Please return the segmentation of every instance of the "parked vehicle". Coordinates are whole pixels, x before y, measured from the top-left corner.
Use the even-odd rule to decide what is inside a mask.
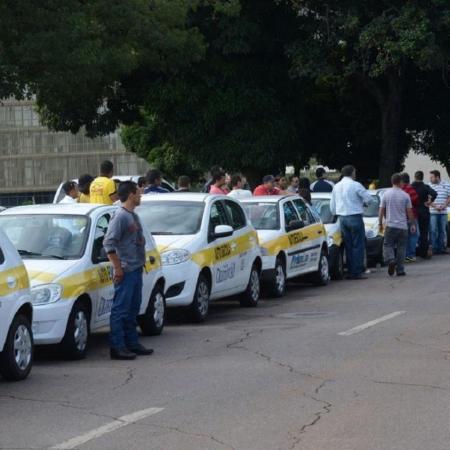
[[[168,307],[188,306],[191,319],[198,322],[204,321],[208,314],[210,301],[238,294],[242,306],[257,306],[260,295],[260,277],[262,266],[261,255],[256,232],[244,212],[238,201],[224,196],[194,193],[172,193],[163,195],[143,195],[140,206],[135,210],[141,219],[150,229],[160,252],[164,276],[167,282],[166,299]]]
[[[307,275],[310,281],[317,285],[326,285],[330,277],[329,271],[327,238],[325,228],[318,215],[297,195],[289,195],[287,196],[261,196],[242,199],[241,202],[255,228],[257,229],[263,257],[263,280],[267,285],[272,297],[282,297],[285,293],[287,279]]]
[[[0,373],[5,380],[14,381],[23,380],[28,376],[32,368],[34,352],[32,326],[33,313],[28,276],[20,255],[4,233],[0,229]]]
[[[8,236],[22,257],[31,282],[31,297],[34,308],[33,325],[36,345],[59,344],[65,355],[72,359],[79,359],[86,356],[90,332],[108,325],[114,293],[112,266],[107,257],[103,248],[103,241],[109,222],[117,207],[86,204],[66,204],[62,205],[41,205],[25,206],[8,209],[0,215],[0,227]],[[165,310],[164,295],[165,281],[161,270],[160,257],[153,238],[144,226],[144,233],[146,241],[146,264],[143,279],[143,299],[138,322],[144,335],[156,335],[162,332],[164,325]]]

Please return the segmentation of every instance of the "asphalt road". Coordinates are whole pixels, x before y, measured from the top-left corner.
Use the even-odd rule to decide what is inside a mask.
[[[450,256],[441,256],[429,261],[408,266],[408,277],[390,279],[384,269],[375,269],[368,281],[334,282],[324,288],[313,288],[307,285],[291,284],[287,296],[280,300],[263,300],[257,309],[241,309],[234,301],[215,304],[207,324],[194,326],[177,319],[167,326],[161,337],[143,339],[144,344],[155,348],[155,355],[130,362],[116,362],[108,359],[107,333],[94,335],[90,355],[85,361],[65,362],[45,354],[39,357],[28,381],[12,384],[0,382],[0,449],[49,448],[199,450],[243,449],[363,450],[448,450],[450,446],[450,267]]]

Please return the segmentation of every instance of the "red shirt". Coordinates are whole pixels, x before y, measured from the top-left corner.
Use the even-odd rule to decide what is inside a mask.
[[[225,195],[229,192],[225,190],[215,186],[216,185],[212,185],[210,188],[209,194],[213,194]]]
[[[279,189],[275,187],[272,189],[271,190],[266,187],[266,186],[262,184],[256,187],[253,193],[254,196],[276,195],[278,195],[280,194],[280,190]]]
[[[414,188],[411,184],[407,184],[403,186],[402,190],[410,196],[411,201],[415,218],[418,218],[418,208],[420,205],[420,200],[416,190]]]

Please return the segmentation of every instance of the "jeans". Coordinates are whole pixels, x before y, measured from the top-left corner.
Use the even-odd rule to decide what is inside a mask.
[[[446,250],[447,244],[447,233],[446,231],[448,219],[447,217],[447,213],[443,214],[431,214],[430,223],[430,236],[434,254],[435,253],[442,253]]]
[[[404,273],[404,263],[406,255],[406,250],[408,239],[408,230],[400,229],[398,228],[386,227],[384,236],[383,249],[384,262],[388,264],[394,261],[396,262],[396,269],[397,273]],[[397,252],[395,255],[395,248]]]
[[[123,280],[114,286],[115,292],[110,318],[110,346],[114,349],[123,349],[136,347],[138,343],[137,322],[137,317],[139,313],[142,299],[142,289],[143,281],[142,268],[131,272],[125,272]]]
[[[417,253],[420,257],[425,258],[427,257],[429,246],[429,238],[430,218],[430,214],[427,208],[427,211],[419,211],[418,226],[419,224],[419,235],[420,233],[419,239]]]
[[[406,257],[412,258],[416,258],[416,253],[418,241],[420,236],[420,232],[417,219],[414,223],[416,227],[416,229],[415,233],[411,233],[409,229],[408,235],[408,239],[406,251]]]
[[[364,272],[365,239],[365,229],[362,215],[352,215],[348,216],[340,216],[340,226],[344,241],[346,254],[348,271],[350,276],[358,276]]]

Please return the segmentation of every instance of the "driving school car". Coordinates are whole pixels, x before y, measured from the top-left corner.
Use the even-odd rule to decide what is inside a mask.
[[[243,306],[257,306],[260,293],[260,277],[262,262],[256,231],[248,220],[239,202],[225,196],[191,193],[171,193],[162,195],[144,195],[141,200],[141,206],[135,210],[142,220],[150,229],[160,251],[163,271],[167,283],[166,300],[168,307],[184,306],[189,308],[191,318],[195,321],[203,321],[207,318],[210,301],[240,293],[240,301]]]
[[[314,284],[321,285],[326,285],[329,280],[328,249],[326,241],[326,230],[318,216],[298,195],[289,195],[287,196],[260,196],[242,199],[241,202],[257,232],[263,255],[263,279],[268,285],[271,296],[280,297],[285,293],[287,279],[307,274]]]
[[[112,266],[107,257],[103,248],[103,241],[109,222],[117,207],[91,204],[66,204],[64,205],[37,205],[12,208],[0,214],[0,227],[10,239],[22,257],[31,282],[31,297],[34,308],[33,329],[36,344],[59,344],[67,357],[74,359],[83,358],[86,354],[90,332],[108,325],[114,293]],[[164,324],[164,280],[160,265],[160,258],[153,239],[144,226],[144,234],[146,241],[146,261],[143,279],[143,297],[138,322],[143,333],[147,335],[161,334]]]
[[[4,379],[12,381],[22,380],[27,377],[31,370],[33,361],[33,337],[31,327],[33,312],[30,293],[28,276],[22,261],[17,251],[4,233],[0,231],[0,373]]]
[[[383,264],[383,252],[384,232],[379,230],[379,219],[378,219],[381,202],[381,198],[376,190],[370,190],[369,192],[372,197],[372,202],[368,205],[364,207],[363,219],[365,227],[366,239],[366,248],[367,260],[369,264],[376,264],[378,263]]]

